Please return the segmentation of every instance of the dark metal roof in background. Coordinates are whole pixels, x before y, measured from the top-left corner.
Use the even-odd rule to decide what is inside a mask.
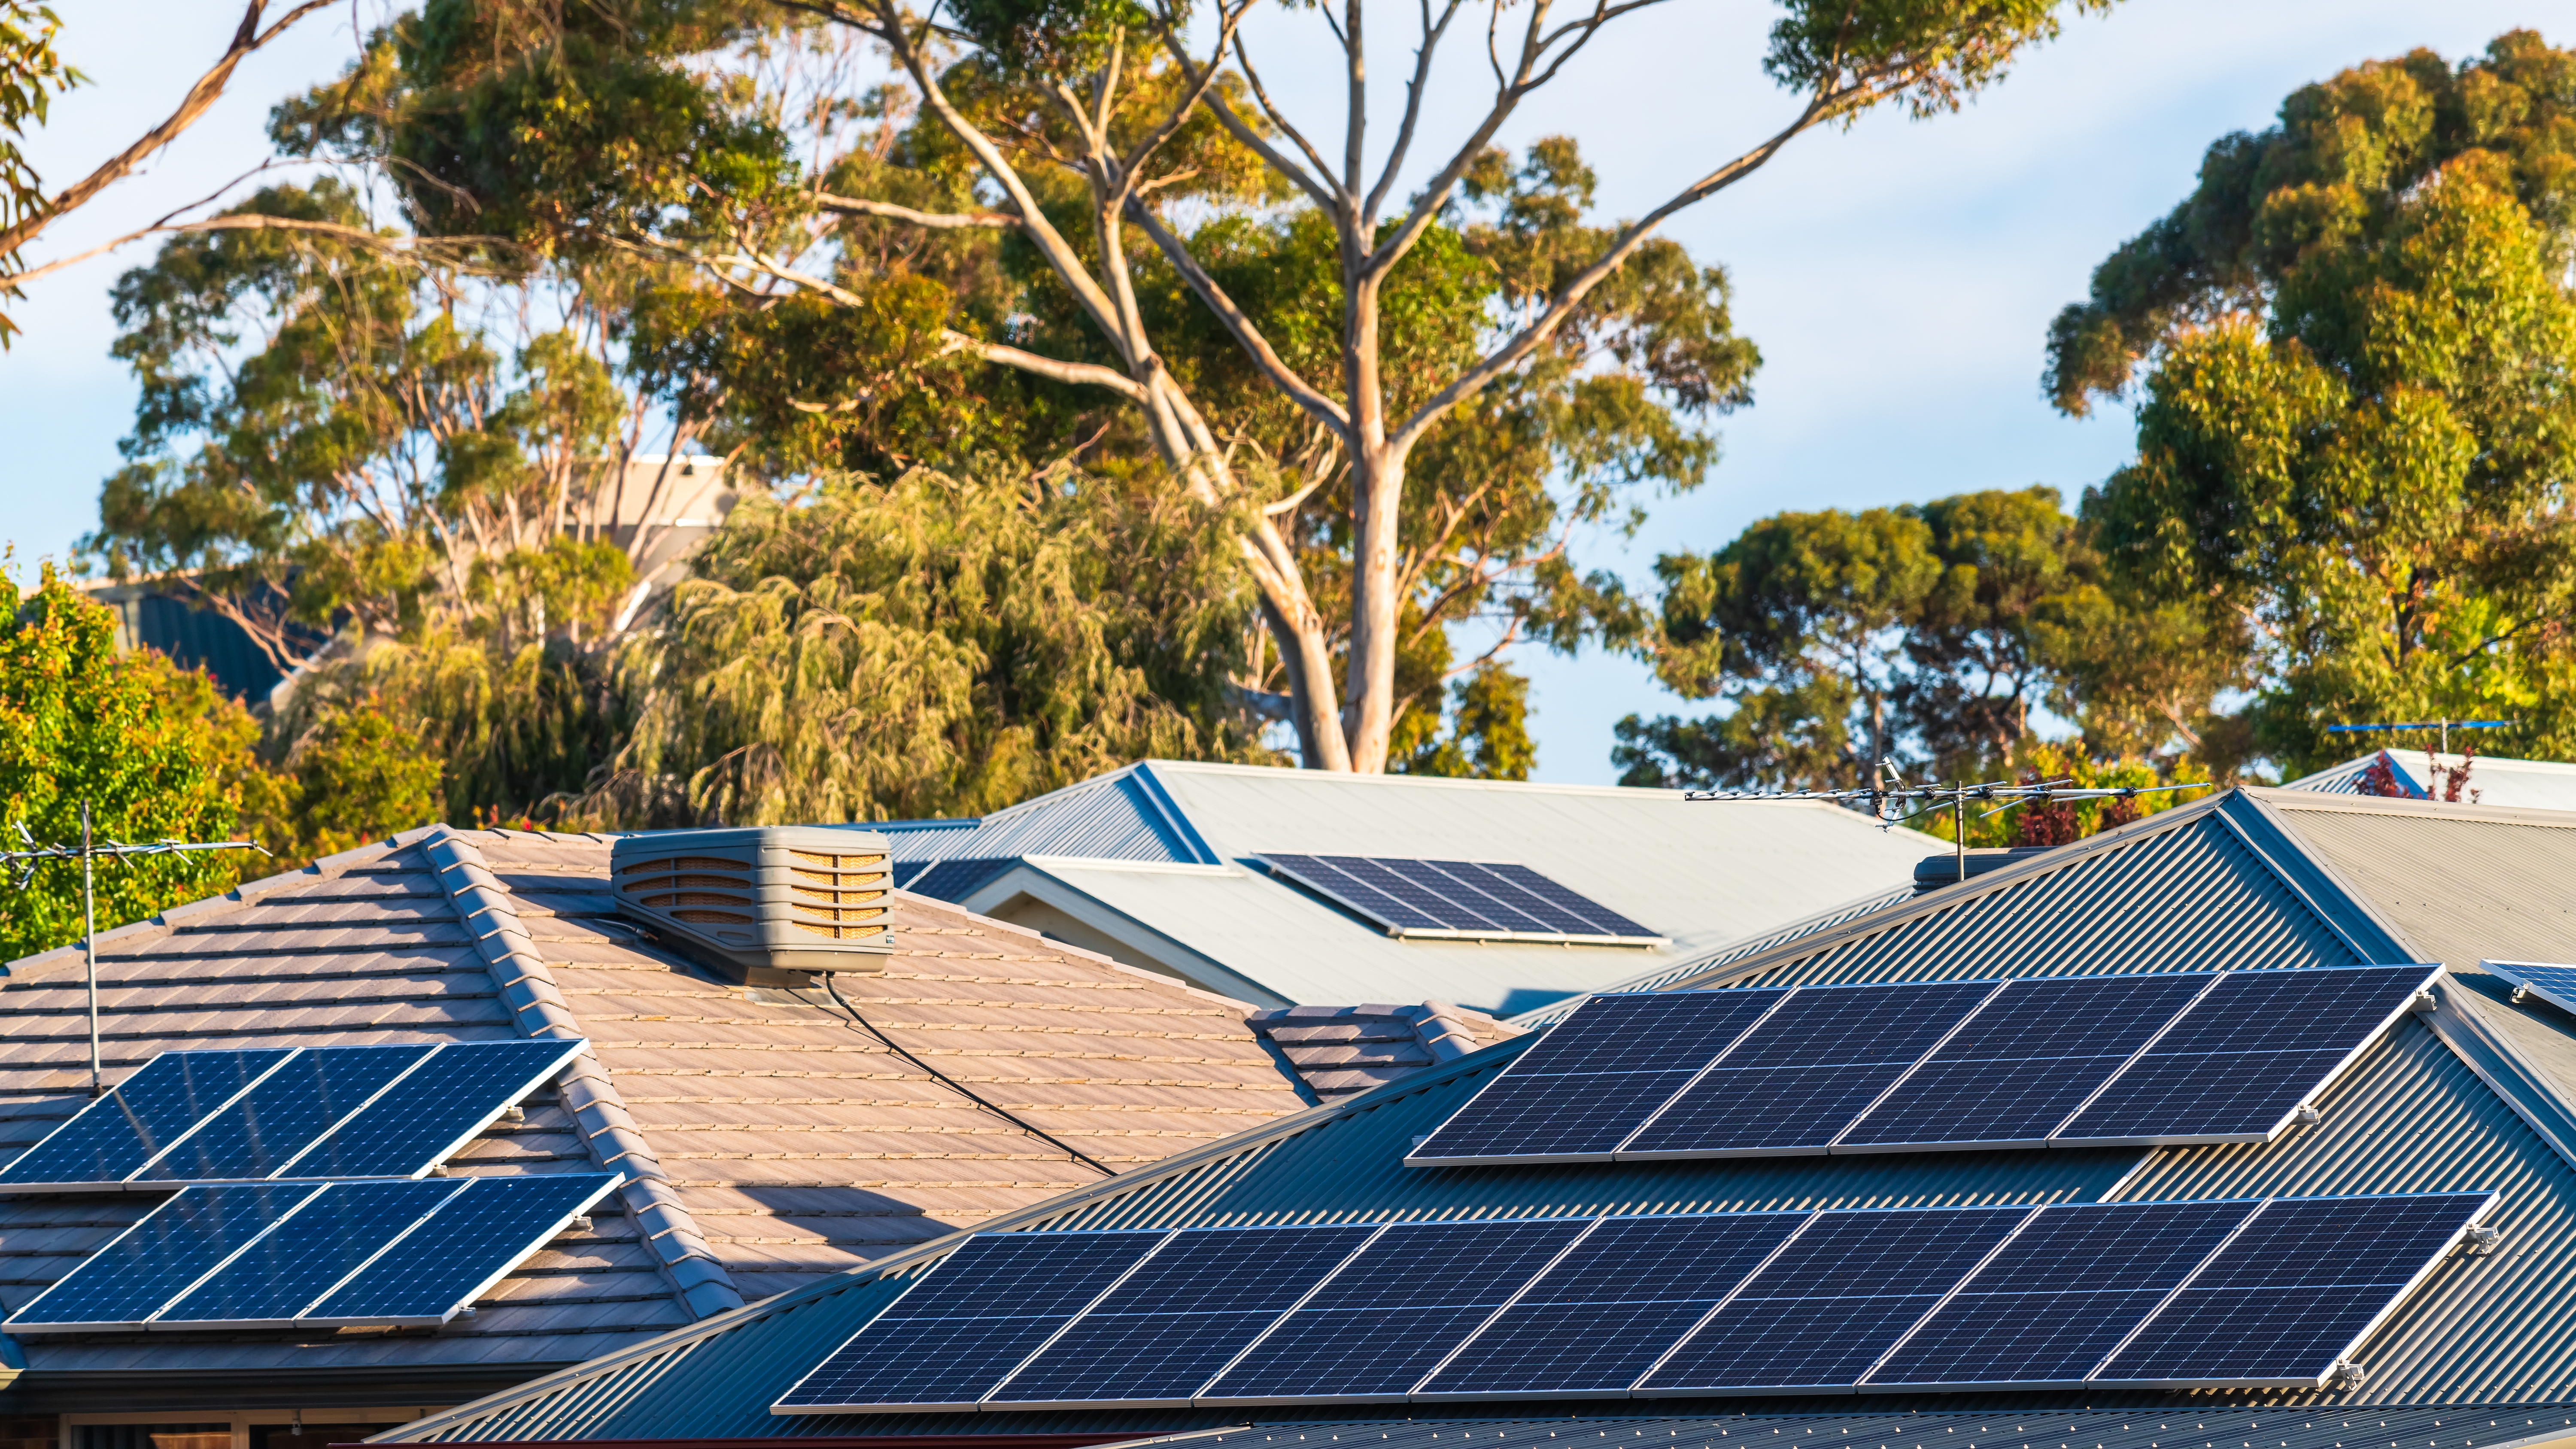
[[[1602,1422],[1599,1414],[1562,1418],[1272,1421],[1147,1440],[1176,1449],[1536,1449],[1819,1449],[1828,1444],[1853,1449],[2241,1449],[2377,1449],[2383,1438],[2389,1449],[2502,1449],[2515,1444],[2576,1435],[2576,1406],[2554,1405],[2513,1410],[2449,1406],[2367,1414],[2283,1413],[2279,1411],[2099,1412],[2040,1416],[2010,1412],[1754,1414],[1678,1419],[1666,1408],[1653,1417]]]
[[[2505,1243],[2494,1255],[2456,1261],[2373,1342],[2363,1389],[2330,1397],[2338,1412],[2362,1405],[2559,1404],[2576,1399],[2576,1318],[2564,1304],[2576,1250],[2576,1173],[2503,1094],[2413,1016],[2321,1101],[2325,1121],[2267,1147],[1914,1155],[1461,1169],[1405,1169],[1400,1156],[1531,1040],[1501,1043],[1452,1065],[1041,1205],[996,1227],[1057,1229],[1439,1216],[1522,1216],[1840,1206],[2491,1188],[2504,1194]],[[2323,965],[2409,958],[2369,905],[2350,899],[2254,801],[2233,793],[1870,914],[1697,978],[1701,984]],[[406,1437],[460,1440],[1093,1430],[1124,1423],[1143,1436],[1223,1423],[1221,1411],[1166,1410],[1124,1414],[813,1416],[787,1423],[765,1413],[771,1398],[901,1291],[893,1278],[806,1289],[624,1357],[534,1386]],[[1936,1415],[2061,1412],[2120,1404],[2173,1408],[2172,1395],[1926,1396],[1873,1410]],[[1587,1422],[1721,1412],[1746,1404],[1602,1401],[1580,1407]],[[1760,1423],[1855,1404],[1845,1399],[1762,1403]],[[1374,1428],[1417,1422],[1451,1433],[1469,1417],[1412,1406]],[[2235,1416],[2244,1396],[2194,1395],[2191,1406]],[[2410,1428],[2395,1449],[2469,1443]],[[2372,1449],[2322,1432],[2297,1440],[2302,1449]],[[2248,1429],[2230,1449],[2288,1449],[2290,1435],[2258,1446]],[[2191,1449],[2152,1434],[2121,1449]],[[1261,1410],[1265,1423],[1330,1417]],[[908,1261],[912,1272],[944,1245],[932,1244]]]

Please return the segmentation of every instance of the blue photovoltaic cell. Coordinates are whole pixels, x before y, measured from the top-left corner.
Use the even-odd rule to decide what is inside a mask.
[[[1809,1215],[1802,1212],[1606,1220],[1422,1386],[1423,1394],[1493,1396],[1534,1393],[1622,1393]]]
[[[893,1404],[973,1404],[1166,1236],[1162,1232],[1027,1233],[976,1234],[831,1355],[778,1401],[786,1409]]]
[[[446,1152],[532,1089],[582,1045],[577,1040],[541,1039],[446,1045],[358,1113],[286,1166],[283,1176],[349,1178],[415,1176],[437,1163]]]
[[[1273,853],[1261,857],[1274,870],[1333,897],[1395,931],[1438,931],[1657,940],[1657,932],[1587,899],[1521,864]]]
[[[1653,1110],[1687,1083],[1697,1068],[1732,1041],[1785,994],[1781,989],[1634,994],[1597,996],[1557,1025],[1410,1154],[1410,1160],[1523,1156],[1562,1157],[1609,1153]]]
[[[1301,1308],[1289,1315],[1202,1396],[1217,1402],[1295,1399],[1398,1399],[1585,1228],[1583,1219],[1535,1221],[1401,1224],[1389,1228]]]
[[[139,1324],[318,1188],[309,1185],[189,1187],[164,1202],[13,1316],[6,1327],[16,1329],[28,1324]]]
[[[2012,981],[1901,1085],[1840,1137],[1840,1144],[1932,1144],[1971,1139],[1986,1142],[2036,1142],[2047,1138],[2078,1106],[2213,979],[2206,973],[2107,978],[2043,978]]]
[[[2289,1200],[2267,1203],[2224,1250],[2095,1375],[2097,1384],[2320,1380],[2409,1284],[2494,1198],[2488,1193],[2399,1197]]]
[[[1849,1387],[2030,1211],[2030,1207],[1985,1209],[1919,1209],[1819,1214],[1729,1302],[1696,1331],[1640,1386],[1649,1395],[1753,1389]]]
[[[1554,927],[1568,934],[1594,933],[1622,937],[1652,937],[1659,933],[1570,890],[1526,866],[1514,863],[1483,863],[1479,868],[1520,889],[1526,897],[1545,904],[1561,917],[1573,919],[1575,925]]]
[[[1996,987],[1993,982],[1947,982],[1890,986],[1808,988],[1799,991],[1619,1149],[1622,1156],[1691,1155],[1720,1152],[1820,1151],[1876,1098]]]
[[[1340,899],[1389,926],[1439,930],[1445,925],[1437,901],[1414,899],[1420,894],[1406,883],[1358,857],[1325,858],[1315,855],[1265,854],[1263,860],[1276,869]],[[1354,864],[1359,870],[1344,870],[1343,864]]]
[[[124,1178],[287,1055],[287,1049],[268,1050],[164,1052],[97,1099],[0,1173],[0,1183],[116,1182]]]
[[[139,1180],[176,1181],[258,1178],[272,1174],[334,1124],[432,1051],[430,1044],[309,1049],[301,1052],[135,1177]]]
[[[2491,961],[2482,963],[2489,972],[2517,985],[2528,986],[2532,991],[2561,1009],[2576,1012],[2576,966],[2548,963]]]
[[[474,1179],[329,1184],[217,1273],[162,1311],[158,1323],[276,1321],[295,1318],[361,1265]]]
[[[2228,1137],[2260,1140],[2317,1090],[2323,1079],[2426,984],[2438,967],[2405,965],[2230,974],[2057,1135],[2059,1142]]]
[[[1165,1245],[987,1400],[994,1404],[1073,1403],[1188,1403],[1195,1391],[1371,1235],[1375,1228],[1357,1224],[1309,1227],[1202,1229],[1183,1232]]]
[[[582,1210],[617,1181],[615,1174],[583,1173],[467,1178],[465,1189],[446,1199],[428,1217],[308,1312],[313,1321],[442,1319],[465,1306],[488,1284],[554,1235],[564,1220]]]
[[[2016,1236],[1866,1379],[1874,1386],[1958,1387],[2078,1383],[2254,1209],[2243,1201],[2052,1206]]]

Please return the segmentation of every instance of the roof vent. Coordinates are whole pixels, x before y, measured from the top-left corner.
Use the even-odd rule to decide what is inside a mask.
[[[686,831],[617,837],[612,847],[611,868],[619,913],[653,926],[661,940],[749,985],[801,985],[804,972],[879,971],[894,945],[890,925],[890,846],[881,834],[816,827],[768,827]]]

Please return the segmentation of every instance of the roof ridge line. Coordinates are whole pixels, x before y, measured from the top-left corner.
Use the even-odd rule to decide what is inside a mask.
[[[2251,791],[2245,793],[2247,807],[2318,875],[2325,884],[2344,897],[2346,903],[2406,954],[2419,961],[2424,959],[2424,949],[2381,912],[2368,894],[2355,887],[2323,852],[2307,841],[2293,825],[2281,818],[2272,800]],[[2307,901],[2311,908],[2323,913],[2314,901]],[[2302,888],[2298,893],[2305,901],[2308,895]]]
[[[215,914],[254,903],[257,898],[302,882],[338,877],[356,866],[385,858],[425,837],[434,827],[420,827],[315,860],[307,865],[237,884],[225,891],[174,906],[146,918],[98,932],[95,938],[100,944],[137,938],[158,939],[171,934],[171,924],[203,915]],[[25,971],[77,963],[81,952],[77,942],[0,963],[0,978],[13,978]]]
[[[2074,842],[2045,850],[1958,883],[1922,893],[1913,903],[1893,905],[1790,939],[1773,948],[1711,968],[1704,976],[1676,978],[1657,990],[1684,990],[1727,985],[1861,938],[1897,928],[2035,878],[2185,827],[2216,810],[2239,789],[2234,787],[2203,800],[2189,802]],[[1724,945],[1712,954],[1724,954]]]
[[[632,1369],[663,1354],[684,1351],[772,1315],[845,1292],[861,1289],[926,1260],[947,1255],[958,1239],[980,1232],[1009,1231],[1044,1222],[1096,1202],[1141,1191],[1216,1161],[1258,1151],[1286,1138],[1456,1079],[1489,1065],[1478,1060],[1486,1054],[1526,1050],[1541,1034],[1530,1033],[1493,1043],[1467,1055],[1332,1102],[1248,1128],[1227,1137],[992,1218],[979,1225],[956,1230],[617,1351],[388,1430],[385,1443],[408,1443],[500,1413],[529,1400]]]
[[[603,1168],[625,1173],[618,1193],[684,1307],[700,1320],[743,1305],[744,1299],[670,1182],[595,1049],[587,1045],[557,1079],[564,1103],[593,1159]],[[516,1027],[524,1037],[584,1038],[580,1023],[519,918],[513,898],[466,834],[442,823],[426,833],[422,843],[433,872],[490,973]]]
[[[2451,990],[2438,992],[2436,1010],[2424,1019],[2434,1036],[2571,1167],[2576,1167],[2576,1107],[2548,1074],[2533,1064],[2483,1014],[2493,1007],[2472,999],[2479,994],[2450,982]],[[2558,1122],[2542,1122],[2531,1103],[2496,1079],[2495,1068],[2500,1068],[2557,1110]],[[2494,1063],[2481,1061],[2470,1045],[2495,1057]],[[2469,1041],[2454,1040],[2454,1031]]]

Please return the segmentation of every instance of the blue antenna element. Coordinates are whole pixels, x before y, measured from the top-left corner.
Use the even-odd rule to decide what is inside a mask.
[[[2510,727],[2518,722],[2502,720],[2484,721],[2441,721],[2397,723],[2352,724],[2331,726],[2327,728],[2327,733],[2351,733],[2429,729],[2489,729]]]

